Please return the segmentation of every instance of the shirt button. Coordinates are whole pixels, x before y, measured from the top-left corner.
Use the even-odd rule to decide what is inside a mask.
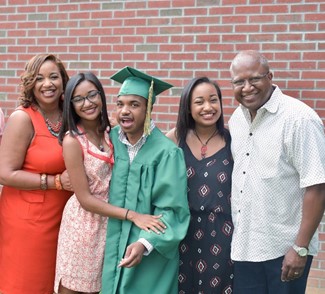
[[[251,136],[254,134],[250,133],[248,134]]]
[[[243,170],[243,174],[246,174],[245,170],[244,172]]]
[[[247,156],[249,156],[249,153],[246,153]]]

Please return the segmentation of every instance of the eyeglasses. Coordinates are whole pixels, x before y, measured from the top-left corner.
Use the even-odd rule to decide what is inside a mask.
[[[254,85],[258,83],[270,73],[268,72],[263,75],[249,78],[248,79],[244,79],[232,81],[231,82],[234,86],[235,87],[242,87],[244,86],[246,81],[251,85]]]
[[[100,91],[90,91],[87,96],[84,97],[80,96],[76,96],[71,99],[72,103],[75,105],[79,106],[84,105],[86,98],[89,102],[93,103],[97,100],[98,96],[99,93],[100,95]]]

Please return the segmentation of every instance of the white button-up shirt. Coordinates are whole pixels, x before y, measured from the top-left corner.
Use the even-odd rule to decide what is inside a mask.
[[[258,111],[253,121],[247,109],[241,105],[234,112],[229,122],[229,126],[232,138],[231,148],[234,159],[234,168],[232,182],[232,212],[234,227],[231,256],[234,261],[251,261],[256,262],[274,259],[284,255],[294,243],[301,224],[303,199],[306,187],[325,182],[325,144],[324,127],[321,120],[315,111],[297,99],[284,95],[277,86],[271,97]],[[316,231],[309,246],[310,254],[316,255],[318,247],[318,235]]]

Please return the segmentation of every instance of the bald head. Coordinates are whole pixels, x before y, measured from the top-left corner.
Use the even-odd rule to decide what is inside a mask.
[[[230,66],[230,72],[232,76],[235,69],[238,69],[238,67],[246,66],[249,64],[258,64],[263,67],[266,71],[269,71],[269,66],[268,61],[260,52],[253,50],[246,50],[238,53],[233,60]]]
[[[258,109],[268,101],[272,94],[273,90],[272,81],[273,75],[269,70],[269,65],[267,59],[262,54],[257,51],[251,50],[242,51],[237,54],[233,60],[230,67],[230,71],[234,93],[234,96],[236,100],[249,110],[252,120],[255,118]]]

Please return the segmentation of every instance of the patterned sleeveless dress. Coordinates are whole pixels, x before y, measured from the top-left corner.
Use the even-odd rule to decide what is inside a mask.
[[[55,292],[58,293],[59,283],[72,290],[83,292],[98,292],[101,288],[101,279],[106,238],[107,220],[109,218],[84,210],[81,206],[75,194],[73,194],[67,203],[63,213],[62,222],[59,235],[55,284]],[[110,152],[102,152],[83,135],[76,136],[83,150],[84,164],[89,183],[90,190],[93,196],[105,202],[108,202],[108,193],[113,161],[113,148],[107,132],[105,132],[105,139],[111,148]]]
[[[230,257],[230,247],[233,230],[233,225],[231,217],[231,205],[230,201],[231,193],[231,179],[233,166],[233,162],[230,149],[230,136],[226,133],[226,146],[212,156],[199,160],[193,155],[186,142],[180,142],[179,146],[183,149],[187,168],[188,186],[188,198],[191,216],[189,228],[185,239],[180,243],[179,294],[198,293],[232,293],[233,275],[233,263]]]

